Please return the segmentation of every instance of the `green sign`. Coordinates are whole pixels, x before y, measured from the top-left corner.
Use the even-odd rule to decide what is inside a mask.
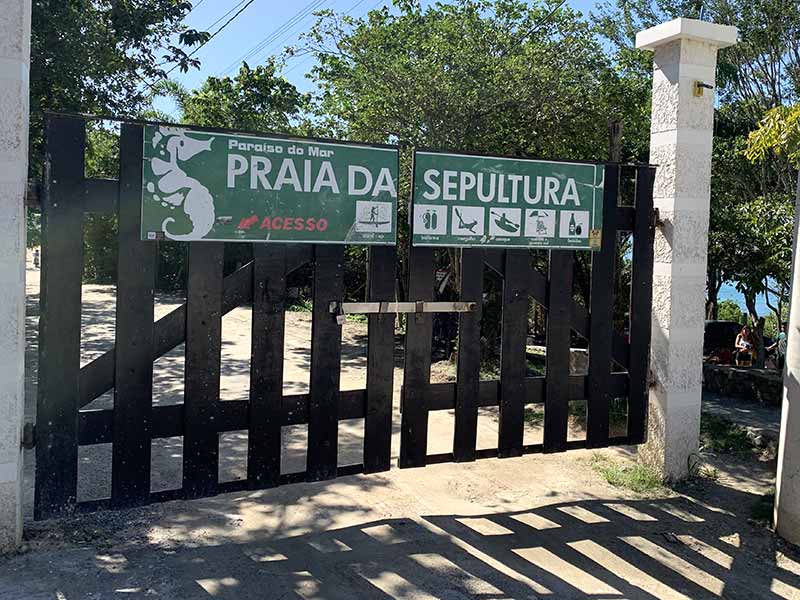
[[[604,167],[600,165],[428,152],[415,152],[414,165],[412,226],[412,244],[416,246],[499,247],[515,246],[598,250],[601,242]]]
[[[394,245],[396,237],[398,153],[396,149],[344,143],[326,143],[305,139],[285,139],[192,130],[172,127],[147,125],[144,132],[144,151],[141,235],[144,240],[340,243]]]

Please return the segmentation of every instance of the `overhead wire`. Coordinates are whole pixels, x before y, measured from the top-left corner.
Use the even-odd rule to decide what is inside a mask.
[[[238,58],[226,67],[220,74],[227,75],[237,68],[241,63],[249,60],[258,54],[282,35],[288,32],[306,17],[329,1],[330,0],[312,0],[281,25],[266,36]]]
[[[301,66],[307,64],[314,58],[313,55],[303,60],[296,63],[290,68],[286,70],[282,73],[284,77],[290,73],[294,71]],[[355,9],[367,0],[359,0],[344,14],[347,15],[351,14]],[[378,0],[371,8],[367,10],[365,14],[369,13],[370,11],[375,9],[378,5],[383,3],[386,0]]]
[[[193,56],[201,49],[209,43],[220,33],[226,28],[237,18],[251,5],[256,1],[254,0],[243,0],[236,6],[240,6],[239,10],[203,42],[189,54],[187,57]],[[155,84],[164,79],[178,67],[181,63],[177,63],[165,73],[154,81],[147,84],[147,88],[152,89]],[[235,8],[225,14],[228,15],[232,13]],[[217,22],[221,21],[222,17]]]

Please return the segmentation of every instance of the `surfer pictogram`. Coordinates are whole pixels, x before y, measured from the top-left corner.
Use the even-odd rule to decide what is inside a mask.
[[[456,208],[454,211],[459,222],[459,228],[463,230],[467,230],[474,234],[475,230],[479,222],[476,220],[468,222],[464,221],[460,211]]]
[[[369,216],[367,220],[359,220],[358,223],[362,225],[369,226],[379,227],[390,223],[390,220],[380,220],[380,207],[376,206],[370,206]]]
[[[494,212],[491,213],[494,218],[494,224],[499,228],[509,233],[517,233],[519,230],[519,225],[510,220],[504,213],[499,215]]]

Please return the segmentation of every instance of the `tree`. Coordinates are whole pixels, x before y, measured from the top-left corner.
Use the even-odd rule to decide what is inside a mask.
[[[164,81],[155,87],[154,93],[174,98],[181,113],[181,121],[195,125],[287,134],[300,134],[304,114],[309,102],[308,96],[300,93],[293,84],[277,74],[279,64],[273,59],[269,59],[265,64],[252,68],[244,62],[235,77],[208,77],[198,89],[189,91],[173,81]],[[162,284],[173,288],[182,287],[185,274],[185,245],[174,242],[160,242],[159,271]],[[252,247],[247,244],[225,244],[225,271],[229,272],[252,258]]]
[[[293,84],[277,74],[278,64],[274,58],[269,58],[265,64],[252,68],[246,63],[242,64],[237,75],[233,77],[208,77],[198,90],[187,91],[174,82],[163,82],[156,92],[175,98],[181,113],[181,119],[187,123],[226,128],[279,133],[297,133],[303,113],[308,107],[309,97],[299,92]]]
[[[800,169],[800,104],[791,107],[783,106],[774,108],[767,112],[756,130],[749,135],[746,155],[752,162],[762,164],[780,158],[785,159],[794,169]],[[776,305],[770,305],[780,332],[785,319],[785,306],[788,302],[791,285],[792,244],[793,232],[799,231],[800,215],[796,207],[800,201],[800,172],[798,172],[794,204],[784,203],[778,206],[772,205],[768,207],[769,215],[766,221],[775,223],[775,209],[778,208],[783,227],[776,234],[781,236],[780,248],[773,251],[773,287],[769,286],[770,281],[765,281],[767,303],[771,292],[776,298]]]
[[[192,2],[185,0],[35,0],[32,5],[30,94],[31,116],[31,172],[35,177],[41,175],[43,112],[58,111],[134,116],[148,104],[149,89],[147,83],[164,77],[166,68],[177,67],[183,71],[199,66],[199,61],[186,52],[186,48],[204,42],[208,37],[207,33],[186,28],[181,22],[192,6]]]
[[[192,2],[183,0],[35,0],[32,4],[30,84],[30,123],[29,172],[32,179],[40,180],[43,173],[44,148],[43,129],[45,111],[55,111],[126,116],[136,116],[149,104],[148,84],[166,75],[166,69],[178,68],[183,71],[199,66],[199,61],[187,52],[187,48],[203,43],[208,37],[208,33],[186,28],[181,22],[192,7]],[[35,210],[28,210],[27,225],[29,243],[40,243],[40,216]],[[108,176],[116,177],[116,171]]]
[[[613,67],[596,37],[594,28],[577,13],[557,2],[506,0],[460,0],[423,7],[418,0],[394,0],[395,11],[383,7],[359,19],[323,11],[297,52],[313,54],[319,62],[311,74],[321,91],[315,107],[317,127],[329,135],[373,142],[400,142],[405,147],[401,153],[401,173],[409,173],[413,146],[519,156],[591,160],[608,158],[608,120],[623,121],[631,135],[624,138],[622,160],[637,158],[646,146],[648,85]],[[407,214],[410,177],[402,176],[399,194],[399,248],[407,247]],[[458,251],[450,251],[439,266],[450,268],[450,290],[459,289]],[[405,280],[408,265],[401,263],[401,282]]]
[[[746,317],[742,312],[739,306],[734,300],[727,299],[720,302],[718,306],[718,320],[731,321],[740,323],[744,323]]]
[[[762,317],[757,313],[755,298],[769,288],[777,293],[777,311],[784,299],[781,279],[787,275],[780,261],[790,250],[791,236],[786,236],[787,218],[792,206],[794,172],[788,159],[778,156],[754,166],[744,156],[748,133],[755,128],[765,111],[797,98],[800,67],[800,4],[782,0],[615,0],[604,3],[595,18],[621,58],[634,54],[633,43],[636,31],[679,16],[704,19],[737,26],[740,34],[740,43],[720,51],[716,79],[720,104],[716,112],[714,158],[712,165],[711,210],[708,257],[706,316],[712,319],[717,313],[717,294],[724,283],[733,282],[745,297],[750,318],[757,330]],[[758,334],[759,355],[763,355]]]

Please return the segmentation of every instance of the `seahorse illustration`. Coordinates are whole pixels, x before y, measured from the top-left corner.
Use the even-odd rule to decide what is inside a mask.
[[[214,137],[204,141],[190,138],[185,130],[161,126],[153,141],[154,146],[166,137],[166,149],[170,159],[151,158],[151,167],[154,174],[159,178],[157,183],[159,191],[169,195],[161,199],[176,206],[183,204],[183,209],[192,224],[192,231],[185,234],[173,234],[166,228],[176,220],[172,217],[167,217],[163,220],[161,228],[167,238],[178,241],[200,240],[210,231],[215,221],[215,209],[212,196],[208,189],[195,179],[187,175],[179,166],[179,161],[185,161],[204,151],[210,151]]]

